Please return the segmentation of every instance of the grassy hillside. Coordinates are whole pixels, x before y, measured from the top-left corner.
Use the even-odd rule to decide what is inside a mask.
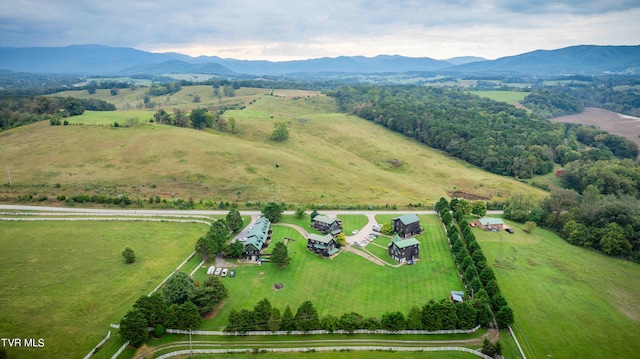
[[[517,223],[507,222],[515,230],[515,234],[487,232],[478,230],[474,232],[494,270],[503,294],[514,310],[515,320],[514,330],[528,358],[597,358],[612,357],[627,358],[636,357],[640,347],[640,305],[637,299],[640,295],[640,265],[612,258],[571,245],[549,231],[537,229],[530,235],[523,232]]]
[[[413,203],[431,203],[442,196],[461,195],[494,198],[506,197],[516,190],[543,196],[543,192],[511,179],[491,174],[412,141],[365,120],[336,112],[333,99],[321,95],[312,97],[307,93],[277,91],[274,96],[262,95],[255,89],[241,89],[236,93],[250,93],[258,99],[245,109],[225,112],[223,117],[236,119],[237,134],[221,133],[210,129],[202,131],[148,123],[153,112],[138,111],[109,113],[87,112],[81,116],[72,118],[72,123],[98,124],[108,125],[112,119],[138,118],[142,125],[129,128],[84,125],[54,126],[42,122],[0,133],[0,161],[10,173],[13,185],[0,188],[0,196],[11,200],[21,194],[46,195],[51,199],[60,194],[94,193],[146,198],[150,196],[192,198],[197,202],[200,198],[238,202],[280,200],[292,203],[397,205],[401,207]],[[275,121],[284,121],[289,126],[290,139],[280,144],[268,140]],[[207,86],[183,89],[172,98],[186,98],[198,88]]]

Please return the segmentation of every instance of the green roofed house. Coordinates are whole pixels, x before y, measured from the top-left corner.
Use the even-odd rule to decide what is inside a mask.
[[[416,261],[419,257],[419,242],[416,238],[402,239],[397,233],[392,239],[388,246],[388,253],[390,257],[397,261],[401,263]]]
[[[419,220],[418,216],[414,214],[406,214],[396,218],[392,218],[394,231],[401,237],[405,238],[419,234],[422,230]]]
[[[317,215],[313,220],[313,222],[311,226],[319,231],[324,234],[331,233],[335,236],[341,232],[342,232],[342,222],[336,218],[331,218],[321,215]]]
[[[485,230],[500,230],[504,229],[504,223],[502,219],[498,218],[484,217],[485,218],[481,218],[476,221],[476,225]]]
[[[340,251],[332,234],[329,233],[324,236],[312,233],[307,236],[308,241],[307,246],[308,250],[321,255],[326,256],[330,256]]]
[[[243,244],[244,245],[243,256],[252,260],[257,260],[260,256],[262,250],[267,247],[267,242],[270,238],[272,231],[270,227],[270,221],[265,217],[260,217],[255,223],[253,227],[249,232],[246,239]]]

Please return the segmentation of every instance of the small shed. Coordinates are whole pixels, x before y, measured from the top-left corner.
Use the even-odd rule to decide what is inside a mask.
[[[450,294],[450,298],[454,303],[463,302],[464,294],[464,292],[460,291],[451,291]]]

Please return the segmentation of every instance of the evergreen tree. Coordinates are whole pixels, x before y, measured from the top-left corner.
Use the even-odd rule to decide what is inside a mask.
[[[226,216],[226,223],[228,227],[233,233],[236,233],[244,226],[243,219],[237,208],[233,207]]]
[[[129,341],[131,345],[137,348],[146,342],[149,333],[148,328],[147,320],[142,312],[138,309],[131,309],[120,322],[120,327],[119,329],[122,336],[125,340]]]
[[[292,312],[291,308],[287,305],[281,319],[280,331],[291,331],[296,330],[295,325],[295,319]]]
[[[283,242],[277,242],[274,248],[270,259],[273,263],[277,264],[279,268],[282,268],[288,266],[290,262],[290,258],[288,255],[288,251],[286,247]]]
[[[319,329],[320,325],[319,321],[318,314],[311,301],[305,301],[299,306],[295,316],[295,328],[300,331],[308,331],[312,330]]]

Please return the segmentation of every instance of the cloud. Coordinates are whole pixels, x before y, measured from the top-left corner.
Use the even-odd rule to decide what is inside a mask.
[[[416,0],[354,0],[350,1],[328,0],[280,0],[276,1],[236,0],[135,1],[115,0],[54,1],[46,0],[15,0],[4,5],[0,20],[0,46],[57,46],[92,43],[114,46],[127,46],[153,51],[172,51],[243,58],[285,59],[362,54],[369,56],[385,53],[442,58],[463,55],[494,57],[542,48],[548,49],[585,43],[596,44],[633,44],[638,41],[634,36],[640,29],[635,20],[640,13],[640,2],[636,0],[607,1],[593,0],[580,1],[566,0],[549,1],[483,0],[424,1]]]

